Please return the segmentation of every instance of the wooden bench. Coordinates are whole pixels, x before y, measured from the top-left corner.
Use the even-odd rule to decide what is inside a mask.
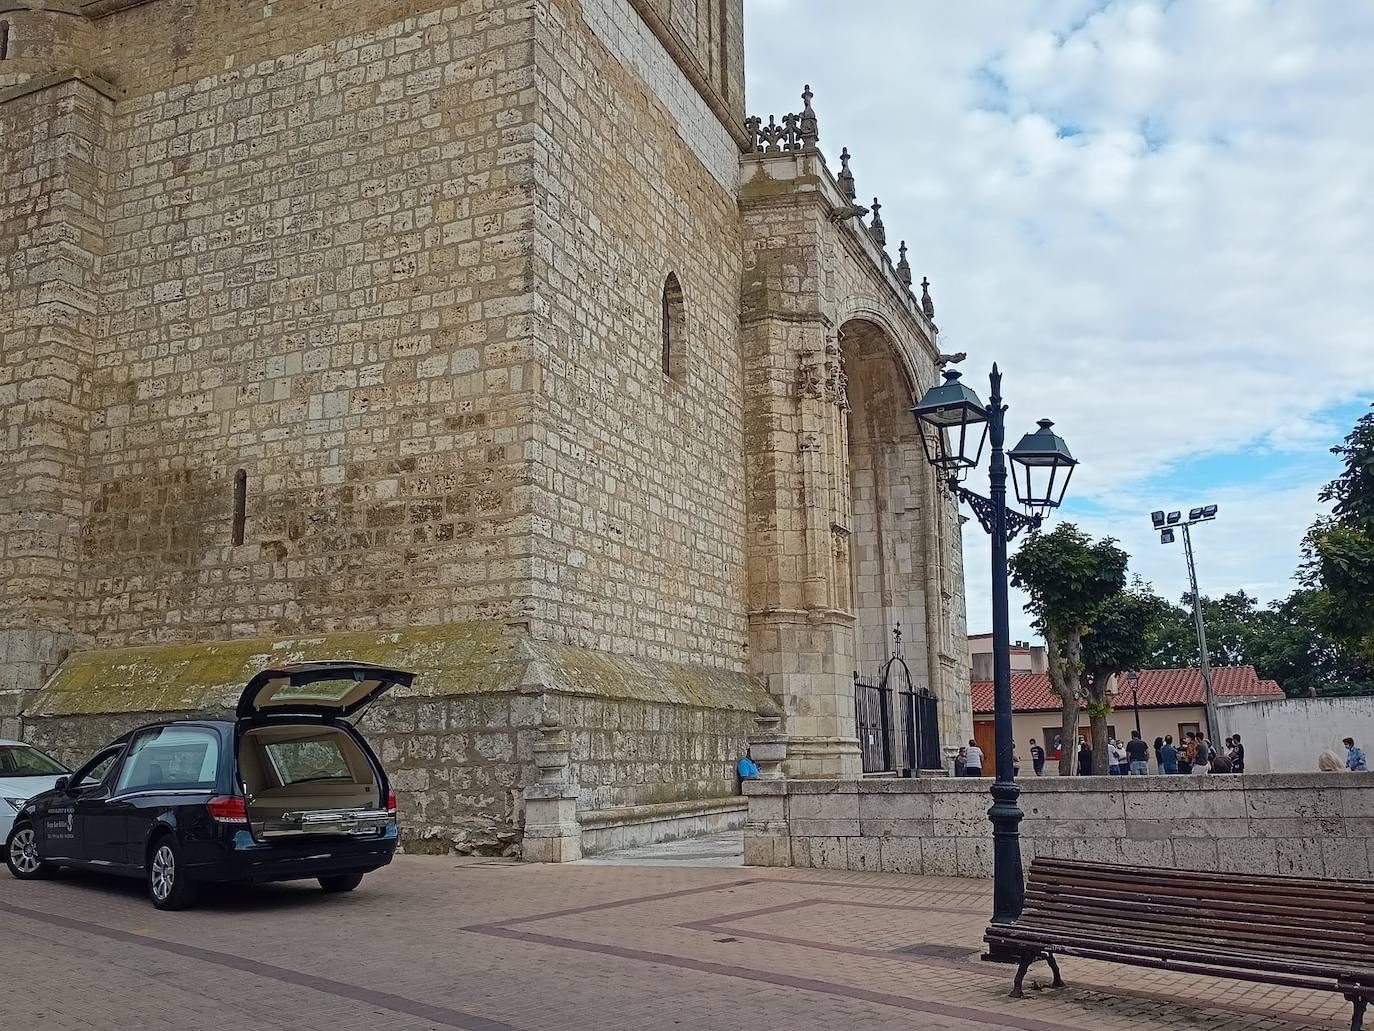
[[[1070,955],[1123,964],[1342,993],[1353,1005],[1351,1031],[1360,1031],[1367,1002],[1374,994],[1374,885],[1365,882],[1217,873],[1038,858],[1031,865],[1023,914],[1014,924],[989,926],[984,941],[1020,957],[1011,997],[1021,998],[1023,981],[1031,963],[1042,958],[1049,962],[1056,988],[1065,987],[1054,955]]]

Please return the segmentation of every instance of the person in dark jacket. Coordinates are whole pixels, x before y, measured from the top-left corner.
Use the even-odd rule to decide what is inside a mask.
[[[1128,762],[1128,771],[1130,775],[1143,776],[1148,775],[1148,747],[1142,738],[1139,730],[1133,730],[1125,748]]]
[[[1164,744],[1160,750],[1159,769],[1162,774],[1179,774],[1178,752],[1173,743],[1171,735],[1167,735],[1164,740]]]
[[[1093,772],[1093,751],[1086,739],[1080,739],[1078,757],[1078,775],[1083,776],[1090,776]]]

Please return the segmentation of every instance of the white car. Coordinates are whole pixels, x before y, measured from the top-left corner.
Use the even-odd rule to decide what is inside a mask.
[[[28,799],[55,786],[57,779],[70,773],[64,765],[32,746],[15,741],[0,739],[0,842],[8,836],[15,815]]]

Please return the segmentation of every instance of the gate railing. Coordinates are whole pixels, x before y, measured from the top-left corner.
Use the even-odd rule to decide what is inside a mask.
[[[893,770],[892,759],[890,719],[891,706],[890,689],[882,682],[873,678],[864,678],[854,671],[856,727],[862,758],[862,769],[864,773],[887,772]]]
[[[898,653],[887,659],[876,677],[864,677],[854,670],[856,732],[862,757],[863,773],[894,772],[906,777],[915,776],[919,770],[943,770],[943,763],[939,745],[938,704],[936,697],[927,689],[917,689],[900,651],[900,625],[895,633]]]

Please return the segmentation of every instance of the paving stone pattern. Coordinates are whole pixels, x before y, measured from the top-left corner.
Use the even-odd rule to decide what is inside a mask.
[[[608,1031],[660,1028],[792,1031],[799,1028],[946,1029],[1192,1029],[1290,1031],[1344,1027],[1349,1018],[1339,996],[1065,960],[1066,992],[1032,990],[1022,1002],[1006,998],[1012,971],[975,958],[989,906],[988,885],[976,881],[820,871],[517,865],[503,861],[411,856],[372,876],[352,896],[326,897],[310,884],[215,893],[197,910],[169,915],[153,910],[133,883],[72,874],[47,884],[0,880],[10,990],[3,1003],[7,1026],[79,1031],[94,1027],[177,1027],[192,1031],[219,1029],[424,1029]]]

